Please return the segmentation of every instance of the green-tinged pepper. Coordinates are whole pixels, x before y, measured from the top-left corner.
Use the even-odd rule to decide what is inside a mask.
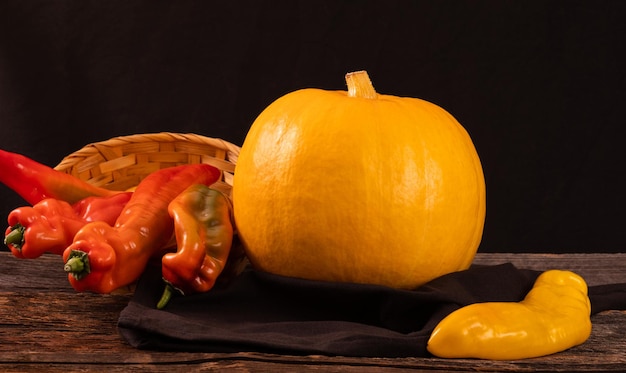
[[[160,309],[166,305],[174,288],[185,294],[206,292],[213,288],[218,277],[226,266],[233,241],[234,227],[232,219],[232,210],[229,198],[220,192],[203,185],[193,185],[188,188],[169,204],[168,211],[174,222],[177,245],[177,251],[173,253],[167,253],[162,258],[162,275],[167,284],[162,298],[156,306]]]

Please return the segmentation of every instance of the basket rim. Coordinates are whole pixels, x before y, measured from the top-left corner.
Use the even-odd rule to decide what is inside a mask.
[[[125,174],[116,173],[117,176],[113,176],[113,172],[128,166],[132,167],[137,159],[135,155],[120,155],[119,150],[111,150],[129,147],[132,149],[137,145],[144,143],[150,148],[149,143],[162,144],[172,143],[172,147],[179,147],[173,143],[186,143],[203,150],[203,146],[217,150],[216,157],[209,156],[201,162],[211,164],[222,171],[221,181],[226,184],[232,186],[232,178],[240,150],[239,146],[225,140],[192,133],[160,132],[146,133],[116,136],[109,139],[86,144],[81,148],[65,156],[53,169],[74,175],[100,186],[108,186],[113,180],[128,180]],[[95,169],[94,164],[107,170],[100,173],[102,168]],[[201,150],[196,156],[204,157]],[[132,172],[137,176],[137,167]],[[155,154],[150,151],[141,154]],[[164,154],[171,154],[166,150]],[[123,175],[120,179],[114,178]],[[92,174],[93,169],[97,171]]]
[[[116,136],[108,139],[89,143],[71,153],[64,156],[61,160],[54,168],[57,169],[64,169],[73,157],[87,156],[89,153],[99,150],[93,149],[100,145],[115,146],[144,141],[169,142],[186,141],[200,144],[204,144],[225,149],[227,153],[227,160],[232,163],[236,164],[237,159],[241,149],[241,147],[235,144],[220,138],[215,138],[193,133],[158,132],[146,133]]]
[[[240,152],[240,146],[220,138],[210,137],[194,133],[159,132],[145,133],[125,135],[116,136],[108,139],[89,143],[64,157],[64,159],[81,152],[99,145],[105,144],[110,146],[121,145],[128,143],[145,141],[146,140],[161,142],[167,142],[186,141],[214,146],[223,148],[227,150],[229,158],[231,154],[235,160]],[[63,162],[61,161],[55,168]]]

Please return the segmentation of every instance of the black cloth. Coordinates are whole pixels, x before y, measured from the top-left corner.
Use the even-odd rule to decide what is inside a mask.
[[[157,310],[155,306],[163,290],[163,282],[158,268],[149,268],[139,281],[134,296],[119,317],[118,330],[128,343],[139,349],[206,352],[226,352],[249,351],[294,355],[313,354],[371,357],[410,357],[429,356],[426,346],[429,336],[438,322],[453,310],[472,303],[490,301],[520,301],[528,292],[540,272],[517,268],[510,263],[494,266],[474,266],[467,270],[442,276],[413,291],[405,291],[379,286],[311,281],[282,277],[248,269],[227,286],[215,288],[208,293],[174,297],[165,309]],[[593,314],[608,309],[626,309],[626,283],[589,287]]]

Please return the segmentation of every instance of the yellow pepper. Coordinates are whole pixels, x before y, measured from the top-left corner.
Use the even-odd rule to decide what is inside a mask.
[[[438,324],[431,335],[427,347],[428,351],[437,357],[448,358],[473,358],[499,360],[508,360],[529,358],[543,356],[562,351],[585,342],[590,335],[592,327],[590,318],[591,304],[587,294],[587,285],[582,277],[570,271],[550,270],[544,272],[538,277],[531,290],[521,302],[489,302],[472,304],[461,308],[451,313]]]

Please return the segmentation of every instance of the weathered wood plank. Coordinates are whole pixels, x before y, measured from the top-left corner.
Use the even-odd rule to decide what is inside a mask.
[[[554,269],[569,270],[577,273],[582,276],[590,286],[597,285],[615,283],[626,283],[626,253],[613,254],[609,253],[587,254],[549,254],[505,253],[478,253],[475,258],[474,264],[493,265],[510,262],[520,268],[524,268],[536,270],[545,270]]]
[[[139,351],[117,344],[110,340],[104,340],[94,349],[97,339],[82,341],[65,341],[59,346],[49,346],[47,342],[34,348],[17,343],[10,358],[8,353],[0,353],[0,371],[32,371],[46,367],[46,371],[90,370],[105,371],[144,371],[163,372],[178,369],[188,370],[192,369],[205,370],[213,369],[244,372],[317,371],[332,372],[427,371],[431,370],[502,372],[547,371],[586,372],[609,371],[622,372],[626,366],[626,357],[624,353],[626,326],[626,312],[611,311],[594,316],[594,331],[591,338],[584,344],[555,355],[519,361],[490,361],[463,359],[412,358],[408,359],[368,359],[316,356],[285,356],[268,354],[248,353],[227,354],[181,353]],[[54,335],[45,330],[43,335],[27,335],[21,337],[28,340]]]
[[[537,371],[626,371],[626,312],[610,311],[593,316],[593,335],[585,344],[552,356],[511,362],[458,359],[415,358],[407,359],[366,359],[318,356],[288,356],[254,353],[221,354],[142,351],[128,346],[118,334],[116,328],[117,317],[129,300],[129,295],[102,295],[76,292],[69,286],[58,257],[45,256],[36,260],[20,260],[10,257],[0,259],[0,372],[59,371],[141,371],[162,372],[176,370],[225,370],[237,372],[324,371],[350,372],[409,371],[415,372],[435,370],[502,372]],[[479,254],[475,261],[480,264],[495,264],[511,262],[519,267],[541,270],[553,268],[576,270],[591,284],[626,282],[626,254],[575,254],[559,255],[537,254]]]
[[[519,267],[540,270],[545,270],[554,268],[572,270],[582,275],[587,281],[591,285],[619,282],[626,282],[626,253],[610,254],[545,254],[511,253],[478,253],[473,263],[487,265],[494,265],[509,262]],[[30,289],[38,291],[52,290],[74,292],[68,283],[66,276],[62,269],[63,264],[59,256],[46,255],[34,260],[23,260],[15,258],[8,252],[0,252],[0,289]]]

